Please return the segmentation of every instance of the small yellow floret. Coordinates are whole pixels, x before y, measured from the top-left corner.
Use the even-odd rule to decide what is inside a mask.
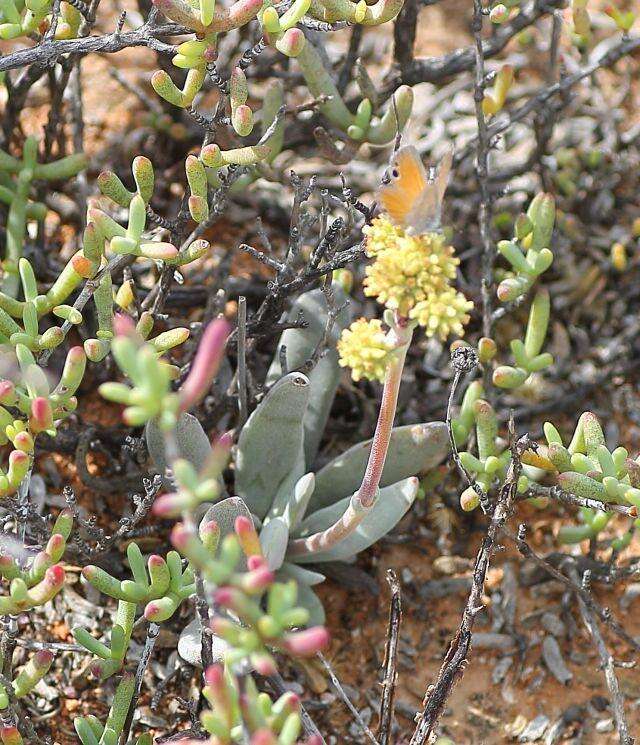
[[[340,367],[351,367],[351,374],[354,381],[358,381],[362,378],[383,382],[393,349],[382,327],[382,322],[377,319],[368,320],[364,318],[360,318],[351,324],[349,328],[343,331],[337,345]]]
[[[443,292],[434,294],[425,300],[421,301],[411,310],[409,315],[425,328],[426,336],[437,336],[444,341],[451,333],[461,337],[464,332],[464,326],[469,320],[468,312],[473,308],[473,302],[466,299],[464,295],[450,287]]]
[[[366,237],[366,241],[365,248],[367,256],[371,258],[375,257],[381,252],[395,247],[397,241],[401,238],[405,236],[404,230],[390,221],[386,216],[382,215],[375,218],[370,225],[364,227],[363,232]]]

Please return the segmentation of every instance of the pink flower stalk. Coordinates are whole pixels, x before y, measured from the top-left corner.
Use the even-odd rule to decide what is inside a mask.
[[[412,329],[403,319],[397,318],[397,324],[393,330],[395,355],[387,370],[379,413],[366,468],[360,488],[353,496],[346,511],[330,527],[304,538],[295,538],[288,544],[288,556],[298,556],[327,550],[337,545],[356,530],[375,503],[378,495],[380,482],[389,446],[406,355],[412,338]]]
[[[180,390],[180,410],[184,412],[196,405],[207,393],[216,375],[223,357],[227,338],[229,334],[229,325],[224,318],[220,318],[207,325],[199,345],[188,376]]]
[[[322,626],[316,626],[304,630],[287,635],[284,640],[284,649],[294,656],[309,657],[324,649],[329,645],[330,637],[328,630]]]

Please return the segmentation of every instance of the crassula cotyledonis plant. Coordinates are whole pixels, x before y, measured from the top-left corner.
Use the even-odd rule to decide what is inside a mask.
[[[200,504],[217,500],[221,492],[221,475],[228,458],[230,438],[220,438],[198,470],[189,459],[197,460],[192,441],[203,432],[196,420],[184,411],[197,404],[209,388],[222,359],[228,328],[224,319],[211,323],[205,330],[189,375],[177,393],[169,390],[169,378],[159,378],[164,365],[136,333],[129,322],[117,322],[118,335],[113,342],[114,355],[133,385],[108,383],[101,389],[105,394],[128,405],[124,415],[136,424],[146,423],[149,442],[158,434],[161,439],[151,447],[162,451],[168,479],[180,489],[162,496],[156,502],[156,513],[183,517],[172,533],[172,541],[177,550],[163,558],[152,554],[146,563],[136,543],[130,543],[127,553],[133,580],[118,580],[96,565],[85,568],[84,575],[96,588],[119,601],[109,644],[96,640],[81,628],[73,631],[77,640],[97,657],[92,670],[103,679],[124,667],[138,605],[144,608],[143,614],[151,630],[170,618],[182,602],[200,591],[200,599],[211,611],[210,627],[225,649],[220,659],[225,662],[224,687],[219,689],[221,667],[209,667],[205,692],[214,709],[203,714],[203,725],[210,734],[212,745],[241,741],[247,728],[255,742],[296,743],[301,730],[297,701],[289,697],[273,702],[256,692],[245,678],[251,668],[269,676],[277,671],[273,650],[279,650],[295,656],[310,656],[326,646],[329,636],[323,627],[304,628],[311,617],[307,610],[296,605],[297,585],[294,579],[278,584],[269,565],[269,548],[263,548],[250,516],[237,517],[231,534],[208,516],[215,505],[195,529]],[[212,659],[213,649],[205,653],[204,646],[213,644],[209,634],[201,633],[201,660]],[[241,677],[244,695],[233,701]],[[75,726],[87,732],[87,723],[80,719]],[[163,385],[148,385],[149,379]],[[217,696],[224,690],[229,697]]]

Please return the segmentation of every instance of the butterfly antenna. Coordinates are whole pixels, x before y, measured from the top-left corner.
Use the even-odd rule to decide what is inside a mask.
[[[402,135],[400,127],[396,100],[395,93],[392,97],[392,104],[396,125],[396,133],[394,147],[394,153],[397,152],[400,147],[401,143]]]

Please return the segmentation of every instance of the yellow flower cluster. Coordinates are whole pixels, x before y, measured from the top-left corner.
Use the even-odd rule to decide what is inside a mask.
[[[350,367],[352,371],[352,378],[356,381],[363,379],[384,381],[386,371],[393,349],[382,327],[382,322],[378,319],[370,319],[360,318],[351,324],[349,328],[343,331],[337,345],[340,367]]]
[[[367,267],[363,291],[400,316],[410,319],[424,328],[427,336],[439,336],[443,341],[451,334],[462,335],[473,303],[450,285],[456,276],[459,261],[441,233],[432,232],[417,236],[409,235],[385,216],[380,216],[364,229],[366,240],[366,254],[374,261]],[[339,365],[352,368],[352,377],[356,382],[362,378],[383,382],[395,347],[383,330],[381,320],[360,318],[344,331],[338,343]]]
[[[463,326],[469,319],[468,312],[474,305],[452,287],[450,283],[455,278],[459,259],[455,256],[453,247],[447,244],[442,234],[433,232],[417,236],[408,235],[385,216],[379,216],[364,230],[366,237],[366,253],[375,260],[366,270],[364,285],[366,295],[375,297],[380,303],[404,316],[414,319],[424,328],[428,336],[439,335],[443,340],[451,333],[462,334]]]

